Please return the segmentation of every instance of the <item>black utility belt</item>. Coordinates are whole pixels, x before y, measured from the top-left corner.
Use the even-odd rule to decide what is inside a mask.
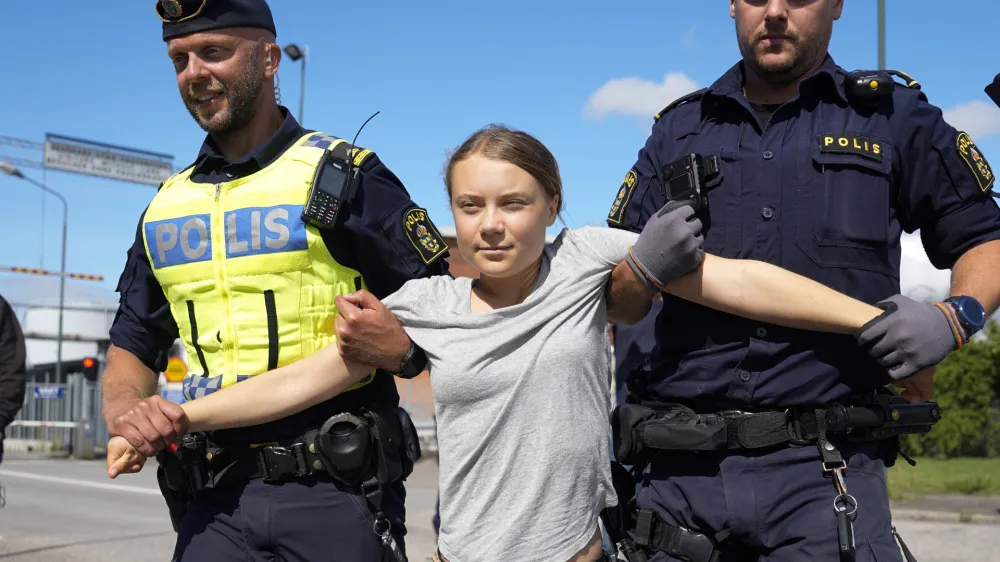
[[[281,442],[268,442],[253,444],[218,444],[204,434],[186,434],[176,451],[165,451],[158,458],[167,470],[170,488],[196,493],[203,489],[259,478],[267,482],[281,482],[317,475],[325,475],[353,486],[375,477],[384,484],[406,477],[420,454],[419,442],[412,421],[403,408],[385,407],[359,410],[337,414],[327,419],[320,427],[307,431],[298,437]]]
[[[927,432],[941,417],[941,408],[934,402],[911,404],[893,394],[876,393],[857,397],[841,403],[818,407],[801,407],[750,412],[735,410],[725,410],[709,413],[698,413],[685,405],[669,403],[656,405],[624,404],[617,407],[612,417],[616,458],[625,465],[632,465],[645,454],[657,451],[733,451],[757,449],[785,444],[811,444],[822,438],[837,438],[849,441],[882,441],[903,434]]]

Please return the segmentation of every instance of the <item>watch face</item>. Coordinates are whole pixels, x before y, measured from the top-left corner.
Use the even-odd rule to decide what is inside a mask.
[[[985,312],[982,307],[976,300],[969,298],[964,298],[956,300],[957,307],[961,315],[968,324],[977,328],[982,327],[985,323],[986,317]]]

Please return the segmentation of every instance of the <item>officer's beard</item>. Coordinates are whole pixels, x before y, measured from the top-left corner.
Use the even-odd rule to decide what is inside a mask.
[[[766,60],[765,46],[760,45],[764,33],[760,33],[752,39],[749,46],[744,46],[741,41],[740,49],[744,59],[744,64],[763,81],[778,86],[790,84],[799,81],[812,71],[822,60],[825,55],[829,39],[829,34],[825,42],[821,37],[813,37],[804,42],[801,36],[792,37],[788,56],[780,60]]]
[[[226,108],[222,114],[213,115],[207,120],[202,117],[197,107],[196,96],[190,90],[185,100],[185,104],[189,112],[202,129],[211,134],[224,136],[244,129],[253,119],[257,100],[262,90],[264,78],[259,71],[259,62],[260,50],[256,44],[251,56],[252,62],[245,67],[243,72],[231,86],[213,85],[212,90],[221,89],[226,101]]]

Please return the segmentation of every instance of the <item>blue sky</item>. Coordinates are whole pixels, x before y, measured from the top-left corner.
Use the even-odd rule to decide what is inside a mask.
[[[548,145],[559,160],[566,190],[568,226],[602,222],[621,182],[649,132],[653,114],[679,94],[710,83],[740,57],[725,0],[635,0],[618,4],[590,0],[502,1],[433,0],[414,2],[371,0],[349,10],[341,3],[313,0],[271,0],[280,43],[309,44],[304,125],[349,138],[371,113],[382,112],[365,127],[357,143],[376,150],[440,227],[452,224],[440,176],[446,152],[479,127],[497,121],[532,132]],[[6,46],[4,85],[0,90],[0,135],[41,142],[47,132],[170,154],[179,168],[194,158],[204,137],[181,103],[151,0],[107,0],[103,2],[44,0],[5,4],[0,33]],[[1000,19],[1000,4],[986,0],[962,1],[962,9],[943,9],[941,1],[887,0],[887,66],[909,72],[958,127],[968,131],[995,167],[1000,161],[1000,113],[982,91],[1000,69],[991,29]],[[135,232],[136,221],[156,190],[152,187],[53,171],[22,169],[65,196],[69,204],[68,271],[104,275],[104,282],[69,281],[70,290],[111,295]],[[61,206],[41,192],[26,182],[0,175],[0,241],[0,264],[59,269]],[[877,67],[875,0],[847,0],[830,49],[838,63],[848,69]],[[908,242],[903,284],[947,281],[947,272],[933,272],[918,245]],[[300,66],[285,57],[280,73],[283,103],[298,115]],[[21,290],[44,288],[51,279],[0,272],[0,289]],[[0,146],[0,155],[39,160],[42,153]]]

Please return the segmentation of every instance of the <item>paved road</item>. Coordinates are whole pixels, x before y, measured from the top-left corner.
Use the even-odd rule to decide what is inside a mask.
[[[14,562],[94,562],[98,561],[161,562],[170,559],[175,536],[170,524],[164,502],[157,488],[153,461],[139,474],[122,476],[112,481],[106,476],[103,461],[56,460],[20,460],[7,457],[0,468],[0,481],[6,489],[7,506],[0,510],[0,560]],[[408,481],[408,520],[407,550],[413,562],[427,560],[435,545],[431,523],[436,495],[436,464],[423,460]]]
[[[155,482],[155,472],[148,469],[137,475],[128,475],[113,481],[107,478],[101,461],[5,459],[0,472],[0,480],[7,488],[7,506],[0,511],[0,558],[5,562],[81,562],[114,561],[140,562],[169,560],[174,536]],[[1000,526],[899,520],[897,528],[919,562],[1000,561]],[[436,463],[422,460],[408,482],[408,552],[413,562],[424,562],[433,548],[434,540],[431,521],[436,493]]]

